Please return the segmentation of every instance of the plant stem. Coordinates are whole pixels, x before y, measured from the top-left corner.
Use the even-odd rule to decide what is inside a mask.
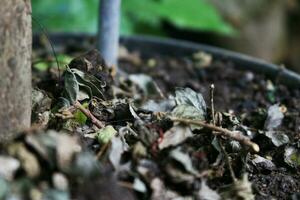
[[[117,62],[119,45],[119,36],[120,16],[120,12],[121,0],[100,0],[100,6],[99,10],[100,12],[99,16],[98,41],[98,48],[106,62],[107,62],[108,66],[112,67],[113,66],[117,66]]]
[[[76,101],[74,104],[74,106],[87,116],[92,122],[94,124],[99,128],[101,129],[102,128],[106,126],[100,121],[87,109],[83,107],[80,103],[81,102]]]
[[[214,84],[211,84],[210,87],[210,94],[211,108],[212,117],[213,125],[216,125],[215,118],[214,102],[214,88],[215,88]]]
[[[173,121],[179,122],[187,124],[191,124],[200,126],[213,130],[212,133],[215,135],[221,135],[226,136],[237,141],[238,141],[243,144],[249,146],[253,150],[256,152],[259,152],[259,147],[256,143],[252,142],[249,138],[240,134],[236,132],[231,131],[227,129],[213,125],[214,124],[209,124],[205,122],[197,120],[186,119],[171,117],[170,119]]]

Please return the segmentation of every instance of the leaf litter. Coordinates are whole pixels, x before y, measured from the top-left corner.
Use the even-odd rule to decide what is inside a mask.
[[[117,76],[108,68],[98,52],[93,50],[72,60],[65,68],[62,87],[53,92],[53,88],[38,78],[32,83],[37,87],[33,92],[32,128],[24,132],[8,145],[1,145],[0,154],[0,199],[154,199],[201,199],[205,200],[232,199],[288,199],[299,194],[300,183],[299,176],[299,133],[300,109],[295,99],[300,97],[299,90],[290,90],[279,84],[273,83],[272,98],[264,93],[270,90],[270,81],[264,77],[254,74],[249,79],[249,72],[240,71],[226,63],[215,62],[209,54],[199,52],[191,56],[190,61],[186,63],[187,58],[151,57],[130,65],[131,59],[121,58],[121,66],[130,74],[127,78]],[[213,97],[208,96],[210,83],[215,83],[216,92]],[[155,60],[156,67],[140,67],[137,65],[147,65],[149,59]],[[55,71],[37,71],[35,76]],[[261,151],[254,150],[250,144],[256,144]],[[211,98],[214,98],[216,108],[212,109]],[[174,67],[180,70],[174,74]],[[291,93],[296,96],[290,100]],[[224,70],[224,65],[230,66]],[[286,182],[281,182],[282,177]]]

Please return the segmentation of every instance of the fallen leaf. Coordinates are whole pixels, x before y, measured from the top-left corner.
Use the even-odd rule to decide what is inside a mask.
[[[175,100],[169,98],[169,99],[158,101],[160,102],[153,101],[155,100],[150,100],[143,104],[141,108],[145,110],[151,111],[154,112],[170,112],[176,105]]]
[[[290,146],[288,147],[286,147],[285,150],[284,155],[284,159],[285,163],[286,163],[290,166],[294,168],[296,168],[300,167],[300,150],[294,147]]]
[[[123,153],[126,149],[126,145],[122,142],[121,138],[117,137],[113,137],[111,140],[111,146],[109,154],[109,159],[112,164],[116,170],[117,169],[121,166],[120,165],[121,157]]]
[[[177,105],[189,105],[195,107],[198,111],[203,113],[203,117],[206,113],[206,104],[203,97],[201,93],[197,93],[193,90],[189,88],[180,88],[175,91],[175,98]]]
[[[117,131],[112,127],[114,126],[109,125],[97,131],[97,135],[96,137],[99,143],[101,144],[105,144],[111,141],[111,140],[117,133]]]
[[[192,174],[198,174],[196,170],[194,169],[191,158],[188,154],[181,151],[180,148],[177,148],[173,150],[170,153],[170,157],[174,160],[175,160],[181,164],[185,169],[188,172]]]
[[[195,66],[198,68],[204,68],[210,66],[212,61],[212,55],[202,51],[198,51],[200,52],[197,52],[193,54],[193,58],[195,62]]]
[[[219,194],[218,193],[207,186],[206,181],[201,181],[201,187],[198,193],[197,194],[197,199],[206,200],[220,200],[221,198]]]
[[[139,178],[135,178],[133,184],[133,189],[138,192],[145,193],[147,192],[147,188],[144,182],[142,182]]]
[[[281,133],[277,131],[270,130],[265,133],[266,136],[271,139],[272,143],[277,147],[281,146],[281,145],[289,143],[289,138],[286,134],[282,133]]]
[[[75,75],[70,69],[71,68],[67,68],[64,74],[64,86],[66,98],[68,99],[71,104],[75,102],[77,99],[79,91],[79,85]]]
[[[193,135],[191,129],[187,126],[176,125],[171,128],[171,129],[164,133],[164,135],[163,139],[159,144],[159,149],[163,149],[171,146],[175,146],[183,142],[188,138],[192,137]]]
[[[206,104],[203,98],[202,94],[196,92],[189,88],[180,88],[182,89],[177,89],[175,93],[176,94],[175,98],[177,106],[173,109],[172,114],[173,116],[181,118],[184,118],[196,120],[205,120],[206,116]],[[201,127],[193,125],[190,127],[193,129],[197,129],[201,128]]]
[[[276,167],[274,163],[272,161],[262,157],[258,155],[254,155],[254,159],[251,160],[252,164],[258,169],[265,169],[271,171],[275,169],[276,169]]]
[[[264,128],[269,131],[273,130],[280,126],[284,117],[283,113],[281,111],[279,104],[274,104],[268,108],[268,112],[266,122],[265,120]]]
[[[129,80],[138,85],[141,90],[143,91],[146,96],[152,95],[156,95],[158,92],[155,85],[154,80],[150,76],[143,74],[132,74],[129,76]]]

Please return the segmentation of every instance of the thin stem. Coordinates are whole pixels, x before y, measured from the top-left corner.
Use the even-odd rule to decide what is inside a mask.
[[[205,122],[197,120],[185,119],[173,117],[169,118],[173,121],[179,122],[187,124],[191,124],[201,126],[214,131],[211,132],[215,135],[222,135],[230,138],[250,147],[252,147],[250,148],[256,152],[259,152],[259,147],[256,143],[252,142],[249,138],[240,134],[236,132],[231,131],[227,129],[213,125],[214,124],[209,124]]]
[[[231,176],[233,180],[233,182],[236,182],[237,179],[236,178],[234,171],[232,167],[230,158],[223,145],[220,139],[218,139],[218,142],[222,152],[224,154],[226,162],[228,166],[230,173]]]
[[[210,87],[210,94],[211,108],[212,117],[213,125],[216,125],[215,117],[214,102],[214,88],[215,88],[214,84],[211,84]]]
[[[81,102],[76,101],[74,104],[74,106],[87,116],[92,122],[94,124],[99,128],[101,129],[102,128],[106,126],[100,121],[87,109],[83,107],[80,103]]]

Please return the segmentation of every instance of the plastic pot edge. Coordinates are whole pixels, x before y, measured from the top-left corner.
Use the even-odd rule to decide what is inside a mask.
[[[125,46],[130,50],[139,50],[145,52],[155,52],[155,54],[167,55],[174,56],[186,56],[198,51],[202,51],[206,52],[210,54],[216,59],[231,61],[237,68],[249,70],[258,73],[262,73],[277,80],[282,83],[290,87],[296,88],[300,88],[300,75],[294,72],[274,64],[269,63],[261,59],[252,57],[247,55],[227,50],[220,48],[181,40],[169,39],[150,36],[139,35],[135,36],[131,36],[121,37],[120,43]],[[90,34],[82,33],[53,33],[49,35],[51,41],[56,45],[66,43],[69,41],[77,42],[78,41],[82,41],[85,39],[95,43],[95,37]],[[39,34],[34,34],[33,41],[34,47],[38,46],[39,42]]]

